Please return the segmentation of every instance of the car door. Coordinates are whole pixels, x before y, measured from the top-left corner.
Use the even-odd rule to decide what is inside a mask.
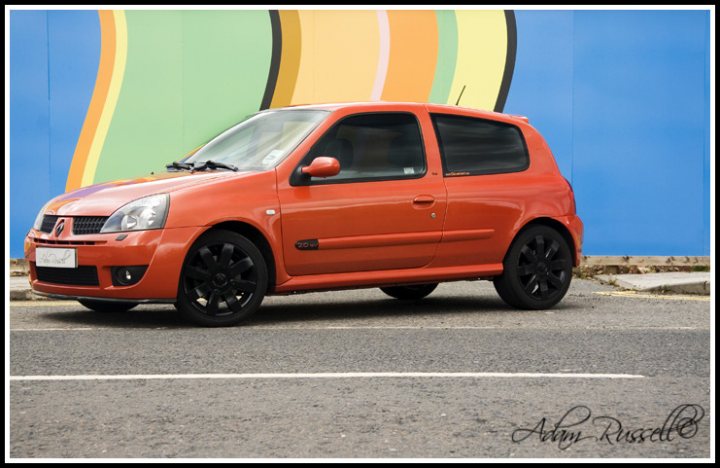
[[[315,142],[287,180],[278,180],[278,194],[281,206],[284,256],[286,270],[291,276],[424,267],[431,262],[441,238],[446,205],[446,192],[437,155],[428,160],[423,140],[423,129],[432,131],[432,125],[427,114],[408,110],[400,112],[374,112],[342,116]],[[299,168],[309,165],[318,156],[335,157],[340,163],[340,174],[327,178],[311,178],[300,173]]]
[[[551,195],[541,177],[528,176],[529,159],[527,145],[519,128],[509,123],[467,115],[431,113],[431,118],[436,128],[448,195],[448,205],[442,241],[437,252],[433,267],[476,265],[494,265],[501,269],[505,254],[523,216],[526,201],[541,200]]]

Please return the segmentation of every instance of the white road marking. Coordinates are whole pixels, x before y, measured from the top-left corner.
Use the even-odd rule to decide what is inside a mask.
[[[587,379],[633,379],[646,378],[642,375],[626,374],[563,373],[514,373],[492,372],[342,372],[340,373],[254,373],[232,374],[147,374],[125,375],[42,375],[10,376],[10,381],[94,381],[117,380],[190,380],[215,379],[334,379],[359,378],[564,378]]]

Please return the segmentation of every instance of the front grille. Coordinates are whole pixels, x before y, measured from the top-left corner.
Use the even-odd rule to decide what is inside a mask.
[[[78,216],[73,218],[73,234],[79,235],[88,234],[98,234],[109,217],[103,216]]]
[[[41,224],[40,231],[47,233],[50,233],[55,225],[59,216],[55,215],[44,215],[43,219]]]
[[[38,280],[42,282],[69,285],[98,286],[99,284],[96,266],[79,266],[76,268],[62,268],[40,267],[35,267]]]
[[[102,245],[107,243],[107,241],[79,241],[71,240],[73,241],[57,240],[36,238],[32,237],[31,240],[37,244],[48,245],[65,245],[69,246],[90,245]]]

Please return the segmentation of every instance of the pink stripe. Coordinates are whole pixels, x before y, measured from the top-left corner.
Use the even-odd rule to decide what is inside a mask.
[[[380,46],[376,75],[370,100],[377,101],[381,98],[387,73],[389,61],[390,39],[389,21],[386,11],[377,11],[379,31],[380,41]]]

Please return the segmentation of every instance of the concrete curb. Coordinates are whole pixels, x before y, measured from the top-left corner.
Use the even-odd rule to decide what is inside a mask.
[[[34,294],[28,287],[28,289],[18,290],[12,290],[11,288],[10,295],[10,301],[26,301],[33,300],[33,301],[37,300],[38,301],[51,300],[51,298]]]
[[[595,278],[601,282],[619,287],[623,289],[644,292],[658,292],[680,294],[710,295],[711,285],[711,277],[710,272],[691,272],[679,273],[660,273],[638,274],[610,275],[596,275]]]
[[[50,298],[34,294],[30,287],[27,276],[10,276],[10,300],[13,301],[42,300],[50,300]]]

